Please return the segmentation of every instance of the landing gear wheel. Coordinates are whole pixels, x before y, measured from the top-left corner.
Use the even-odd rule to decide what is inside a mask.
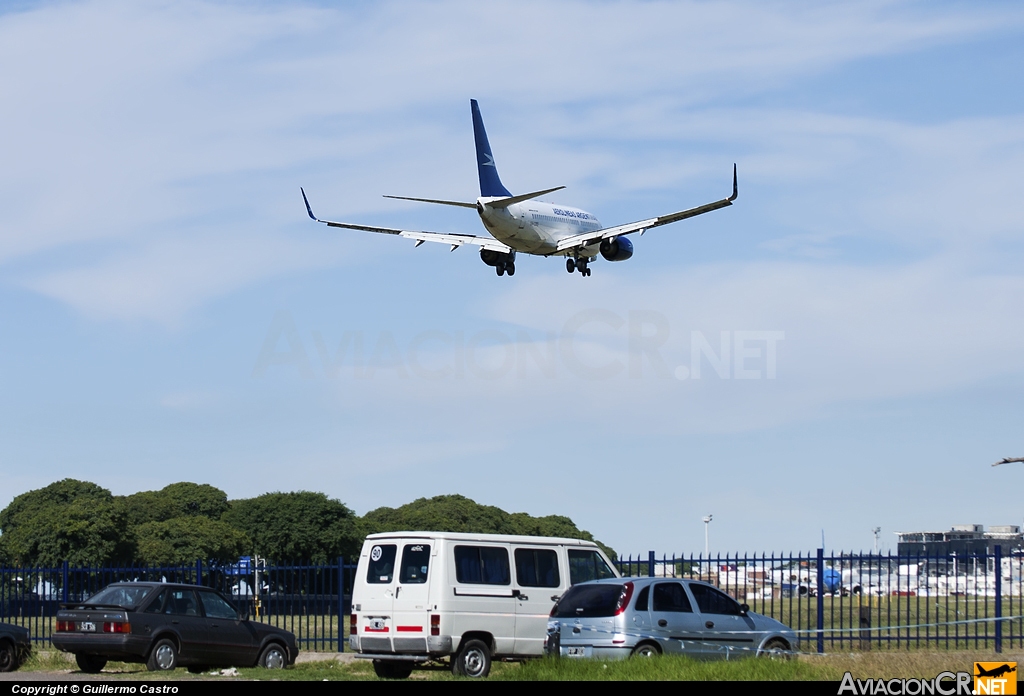
[[[486,677],[489,673],[491,662],[490,650],[486,644],[479,640],[470,640],[460,647],[459,651],[452,662],[452,668],[453,674],[477,678]]]
[[[508,263],[506,266],[506,271],[508,276],[514,276],[515,272],[515,267],[514,263]]]
[[[575,271],[576,267],[575,260],[570,257],[566,259],[566,268],[567,272],[571,274]]]
[[[151,671],[169,671],[174,670],[177,666],[177,649],[173,641],[169,639],[162,639],[154,646],[147,661],[147,668]]]
[[[104,668],[107,663],[107,659],[103,657],[83,654],[80,653],[76,655],[76,662],[81,671],[86,673],[93,674],[98,673]]]
[[[499,264],[495,266],[496,272],[496,273],[499,277],[504,275],[505,271],[505,267],[503,264]]]
[[[631,653],[631,657],[647,658],[659,656],[661,652],[660,648],[656,645],[651,643],[643,643],[634,648]]]
[[[790,660],[792,656],[790,652],[790,647],[785,641],[776,638],[767,642],[760,653],[760,656],[771,660],[780,661]]]
[[[588,268],[585,268],[584,271],[583,275],[586,277],[588,277],[592,274],[592,270]]]
[[[271,669],[282,669],[286,667],[287,663],[287,654],[284,648],[278,644],[274,643],[267,646],[260,655],[258,663],[260,667]]]
[[[405,679],[410,676],[413,668],[411,663],[379,660],[374,660],[373,665],[375,673],[380,679]]]

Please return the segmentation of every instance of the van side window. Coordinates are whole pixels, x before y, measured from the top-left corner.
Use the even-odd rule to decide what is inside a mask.
[[[557,554],[553,549],[538,549],[520,548],[515,550],[516,575],[518,584],[525,587],[539,587],[552,588],[559,587],[560,583]]]
[[[429,545],[421,544],[406,545],[403,550],[400,582],[407,584],[419,584],[426,583],[431,549]]]
[[[568,553],[570,573],[570,584],[574,585],[578,583],[593,580],[617,577],[597,551],[569,550]]]
[[[389,584],[393,581],[397,545],[389,544],[385,545],[374,545],[370,551],[366,582],[372,584]]]
[[[456,578],[459,583],[477,584],[510,585],[510,568],[507,550],[503,548],[470,546],[456,546],[454,550],[456,569]]]

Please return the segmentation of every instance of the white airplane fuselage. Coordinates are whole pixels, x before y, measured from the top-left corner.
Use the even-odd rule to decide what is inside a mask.
[[[502,200],[497,197],[479,197],[477,201],[477,209],[483,225],[494,238],[519,252],[537,255],[551,255],[557,253],[557,245],[560,240],[586,232],[601,229],[602,225],[595,216],[581,209],[534,200],[530,200],[500,208],[490,207],[486,203]],[[596,243],[577,249],[579,256],[591,258],[598,254],[600,243]]]

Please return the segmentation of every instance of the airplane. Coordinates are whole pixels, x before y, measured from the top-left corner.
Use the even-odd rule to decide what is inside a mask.
[[[426,242],[448,243],[453,251],[463,245],[477,245],[482,262],[496,269],[497,276],[514,276],[516,253],[541,256],[565,256],[567,273],[579,272],[583,278],[591,275],[590,263],[599,255],[609,262],[625,261],[633,256],[633,243],[625,236],[639,231],[641,236],[648,230],[732,205],[738,194],[736,167],[734,163],[732,194],[727,198],[678,212],[611,227],[603,227],[595,216],[577,208],[541,202],[538,198],[565,188],[561,186],[513,196],[500,180],[477,101],[470,99],[481,196],[474,202],[468,202],[386,195],[387,198],[475,209],[490,237],[465,234],[413,231],[318,219],[314,214],[304,191],[300,186],[309,218],[328,226],[401,236],[415,241],[415,248]]]

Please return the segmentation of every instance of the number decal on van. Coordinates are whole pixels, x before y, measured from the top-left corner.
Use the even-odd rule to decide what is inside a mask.
[[[373,561],[379,561],[382,556],[382,550],[380,546],[374,546],[371,550],[370,556]]]

